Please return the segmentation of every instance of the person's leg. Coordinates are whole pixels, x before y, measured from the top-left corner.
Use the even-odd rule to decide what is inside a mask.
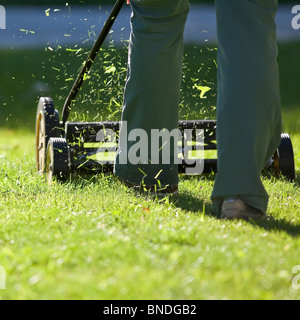
[[[128,71],[124,97],[124,103],[119,145],[115,166],[115,174],[124,181],[136,185],[143,183],[150,186],[157,185],[178,185],[178,166],[174,164],[151,164],[151,129],[166,129],[170,131],[178,128],[178,109],[180,101],[180,90],[182,74],[183,40],[183,32],[189,9],[189,0],[131,0],[132,11],[131,24],[132,28],[129,47]],[[127,138],[130,133],[137,133],[134,129],[143,129],[148,138],[148,157],[139,164],[131,163],[132,150],[137,150],[132,146],[137,145],[139,138],[134,142],[132,137]],[[175,156],[171,148],[170,161]],[[144,155],[140,155],[142,159]]]
[[[281,118],[279,76],[277,61],[277,51],[275,16],[278,8],[277,0],[216,0],[217,24],[219,44],[218,49],[218,86],[217,119],[218,167],[218,171],[212,195],[212,200],[216,211],[220,213],[222,203],[224,199],[236,197],[242,200],[247,204],[266,214],[268,197],[260,178],[261,171],[274,153],[280,142],[281,126]]]

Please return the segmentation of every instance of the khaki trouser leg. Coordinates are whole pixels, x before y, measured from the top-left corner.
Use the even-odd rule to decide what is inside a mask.
[[[276,0],[216,0],[217,19],[219,43],[218,48],[218,86],[217,119],[218,165],[218,171],[212,196],[215,209],[219,213],[223,199],[236,196],[265,213],[268,205],[268,195],[261,181],[260,176],[262,170],[279,145],[281,130],[281,116],[278,67],[276,62],[277,52],[275,17],[278,5]]]
[[[178,127],[178,109],[180,101],[180,90],[182,74],[183,40],[183,32],[189,9],[189,0],[131,0],[132,12],[131,22],[132,28],[129,47],[128,74],[125,90],[119,146],[115,167],[115,172],[121,179],[134,184],[157,185],[178,185],[178,166],[171,160],[175,158],[173,147],[175,142],[170,146],[170,164],[151,164],[151,129],[166,129],[170,131]],[[139,133],[134,129],[142,129],[148,138],[148,146],[146,147],[147,159],[139,164],[133,164],[129,157],[133,150],[138,147],[137,143],[139,138],[133,140],[134,133]],[[132,137],[128,136],[132,132]]]

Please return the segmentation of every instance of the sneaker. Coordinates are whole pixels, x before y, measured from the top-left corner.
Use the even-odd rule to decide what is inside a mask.
[[[239,199],[229,199],[223,201],[221,213],[221,219],[240,219],[245,220],[247,221],[252,219],[253,220],[261,219],[266,217],[266,215],[259,210],[246,204],[245,202]]]

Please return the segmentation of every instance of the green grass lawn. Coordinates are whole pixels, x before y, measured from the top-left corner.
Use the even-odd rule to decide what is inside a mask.
[[[223,221],[214,216],[210,199],[214,176],[181,177],[179,196],[156,198],[137,196],[122,185],[112,175],[100,175],[88,180],[80,179],[64,184],[54,183],[51,187],[36,173],[34,153],[34,123],[37,98],[40,94],[39,89],[46,90],[40,83],[45,81],[60,110],[62,104],[82,59],[79,53],[58,49],[43,51],[14,51],[0,52],[0,79],[2,89],[0,143],[0,263],[6,270],[6,290],[0,290],[1,299],[300,299],[300,291],[293,288],[293,267],[300,264],[300,190],[299,186],[300,152],[300,107],[298,54],[300,49],[300,43],[281,45],[279,59],[280,64],[284,123],[284,130],[290,133],[294,143],[297,177],[295,183],[263,177],[264,183],[270,195],[269,215],[273,218],[269,221],[253,223]],[[211,48],[186,47],[185,76],[183,87],[181,117],[209,118],[213,115],[216,95],[215,72],[216,49]],[[106,58],[104,67],[99,66],[94,75],[98,81],[89,78],[91,89],[83,90],[72,117],[79,118],[81,107],[85,109],[84,117],[118,117],[120,105],[126,55],[124,50],[118,51],[112,50],[105,53]],[[207,98],[201,100],[194,84],[211,86],[212,90],[207,93]],[[94,101],[98,101],[95,113],[92,108]],[[109,69],[112,65],[116,67],[116,72]],[[103,81],[104,72],[109,79]],[[99,92],[106,96],[100,98]]]

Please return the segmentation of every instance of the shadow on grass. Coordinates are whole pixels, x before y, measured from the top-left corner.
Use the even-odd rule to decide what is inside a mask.
[[[187,211],[192,212],[199,215],[204,213],[207,216],[220,220],[213,210],[212,204],[208,204],[201,200],[202,199],[197,198],[190,194],[182,194],[175,197],[171,200],[175,206]],[[297,237],[300,236],[300,225],[296,225],[286,220],[282,219],[276,219],[271,216],[268,220],[249,221],[249,223],[256,227],[262,228],[269,232],[284,232],[293,237]]]
[[[168,201],[178,208],[179,208],[187,212],[191,212],[198,216],[203,215],[214,218],[217,220],[220,220],[219,216],[214,212],[212,203],[208,203],[207,201],[202,199],[198,196],[194,195],[191,190],[185,190],[185,191],[173,196],[168,196]],[[284,219],[275,219],[270,213],[270,218],[266,220],[250,221],[249,224],[251,224],[255,227],[261,228],[269,232],[284,232],[293,237],[297,237],[300,236],[300,225],[294,224]],[[103,184],[113,184],[117,185],[120,183],[114,175],[110,174],[102,174],[100,175],[92,176],[88,178],[83,179],[82,177],[78,177],[71,182],[72,187],[76,189],[85,189],[93,183],[97,184],[102,179]],[[296,182],[294,182],[298,185],[300,184],[299,173],[298,171]],[[212,176],[207,176],[206,179],[212,180],[215,178]],[[188,177],[184,177],[184,180],[195,179]],[[159,200],[161,198],[156,196],[153,199],[155,198]],[[199,178],[199,181],[203,179],[204,178]]]
[[[272,217],[266,221],[262,220],[256,221],[251,221],[252,224],[257,227],[264,229],[269,232],[284,232],[293,237],[299,237],[300,235],[300,225],[296,225],[286,220],[282,219],[276,219]]]
[[[220,217],[214,212],[212,204],[209,204],[191,194],[187,193],[188,194],[180,194],[171,198],[170,200],[175,206],[187,211],[192,212],[196,214],[203,214],[210,217],[220,220]],[[300,226],[292,223],[284,219],[274,219],[270,214],[270,218],[266,220],[250,221],[249,223],[256,227],[262,228],[269,232],[284,232],[293,237],[297,237],[300,236]]]
[[[189,190],[180,191],[177,195],[170,197],[170,202],[174,204],[177,207],[183,210],[197,214],[203,214],[217,218],[217,216],[214,212],[212,203],[208,203],[206,201],[195,195]],[[209,174],[204,174],[200,177],[190,176],[181,176],[181,181],[186,181],[198,179],[200,185],[204,178],[206,182],[207,181],[214,181],[215,177],[213,173]]]
[[[194,196],[191,192],[187,191],[187,192],[171,197],[170,202],[172,202],[175,206],[187,211],[192,212],[196,214],[204,214],[213,218],[220,220],[219,216],[214,212],[213,205],[204,201],[198,197]],[[293,237],[297,237],[300,236],[300,224],[294,224],[284,219],[275,219],[271,213],[269,219],[265,220],[252,221],[248,222],[255,227],[261,228],[269,232],[284,232]],[[300,184],[299,172],[297,172],[297,176],[295,184],[299,186]],[[213,180],[213,176],[207,178]],[[188,177],[184,179],[189,179]]]
[[[182,209],[183,210],[197,214],[204,214],[208,216],[212,216],[217,218],[217,217],[213,210],[213,205],[208,203],[197,197],[189,193],[181,193],[175,196],[171,197],[170,198],[170,202],[174,204],[177,207]]]

